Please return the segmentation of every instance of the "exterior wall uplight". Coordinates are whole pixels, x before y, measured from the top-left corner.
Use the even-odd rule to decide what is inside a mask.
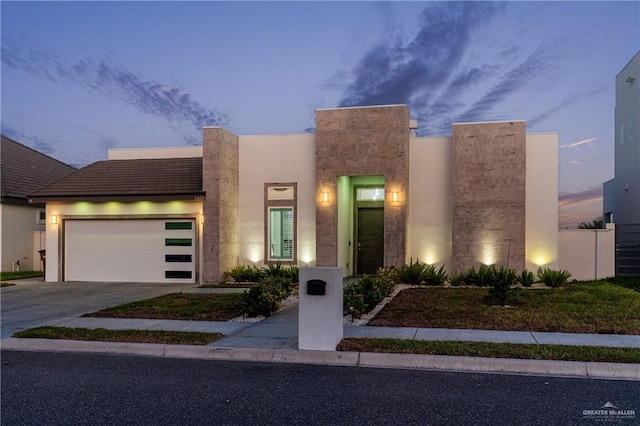
[[[54,225],[58,223],[58,219],[57,215],[51,215],[51,224],[55,224]]]
[[[329,201],[329,193],[327,191],[323,191],[322,194],[322,202],[324,203],[328,203]]]
[[[399,196],[397,191],[393,191],[395,192],[392,192],[392,202],[397,203],[398,201]]]

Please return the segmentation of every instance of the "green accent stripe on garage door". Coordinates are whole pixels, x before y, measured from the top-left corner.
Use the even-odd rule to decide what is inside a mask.
[[[191,220],[186,222],[165,222],[165,230],[188,230],[192,229],[192,224]]]
[[[165,246],[192,246],[192,239],[190,238],[165,238]]]
[[[190,271],[173,271],[169,270],[171,271],[165,271],[165,278],[168,279],[191,279],[192,277],[192,272]]]

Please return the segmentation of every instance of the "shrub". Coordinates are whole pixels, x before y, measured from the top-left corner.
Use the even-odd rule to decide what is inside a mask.
[[[545,268],[538,271],[539,281],[549,287],[555,288],[564,286],[568,281],[571,276],[571,273],[565,270],[554,270],[549,268]]]
[[[276,263],[267,264],[264,268],[263,266],[263,273],[265,277],[282,277],[285,273],[286,275],[285,269],[279,261]]]
[[[429,270],[429,265],[421,264],[416,258],[416,263],[413,263],[413,258],[410,259],[408,266],[406,263],[399,268],[398,273],[398,278],[399,282],[407,284],[421,284],[427,281],[430,275]]]
[[[266,281],[262,281],[244,292],[243,297],[244,311],[249,317],[253,317],[261,315],[269,316],[276,312],[279,309],[281,300],[281,289],[274,285]]]
[[[426,269],[427,269],[427,276],[425,280],[427,284],[437,285],[441,285],[445,283],[448,279],[448,275],[443,265],[436,270],[434,265],[428,265]]]
[[[266,277],[260,281],[253,287],[243,293],[243,299],[244,313],[251,317],[262,315],[269,316],[276,312],[280,307],[281,301],[289,296],[292,291],[292,284],[290,280],[283,277]]]
[[[293,265],[288,268],[288,272],[289,278],[291,283],[298,283],[299,281],[299,269],[297,266]]]
[[[257,282],[261,280],[264,275],[263,270],[254,266],[242,265],[238,265],[233,267],[228,271],[224,274],[231,277],[235,282]]]
[[[448,277],[447,281],[453,286],[461,286],[465,284],[466,275],[462,273],[456,273],[453,275]]]
[[[352,314],[354,318],[360,317],[361,315],[369,312],[377,306],[385,297],[389,296],[395,283],[390,279],[386,277],[378,276],[373,277],[365,275],[356,282],[349,284],[344,288],[343,299],[343,305],[344,311]]]
[[[298,276],[299,270],[297,266],[283,266],[279,261],[276,263],[268,264],[262,268],[262,275],[265,277],[272,277],[286,279],[292,283],[296,283],[299,281]]]
[[[465,278],[465,282],[468,284],[480,287],[492,286],[495,281],[495,274],[496,270],[494,265],[481,265],[477,272],[473,266],[468,272]]]
[[[524,287],[529,287],[535,283],[536,282],[536,278],[534,274],[530,271],[526,269],[524,269],[521,273],[521,274],[516,276],[517,283],[518,282]]]
[[[354,282],[345,286],[343,292],[343,311],[346,313],[352,313],[353,318],[357,318],[361,316],[365,311],[364,295],[362,286],[357,283],[359,282]]]
[[[512,269],[502,266],[498,269],[493,270],[494,280],[492,285],[484,299],[491,302],[496,302],[503,306],[512,298],[517,290],[514,286],[517,281],[517,277],[515,271]]]
[[[389,266],[391,267],[382,267],[377,270],[377,276],[380,277],[385,278],[389,280],[395,284],[399,283],[399,273],[398,269],[394,266]]]

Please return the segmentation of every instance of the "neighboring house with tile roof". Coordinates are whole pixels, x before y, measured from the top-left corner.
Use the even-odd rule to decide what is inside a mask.
[[[219,127],[204,127],[202,147],[110,150],[108,160],[93,164],[29,195],[34,201],[47,203],[47,281],[218,282],[233,265],[244,264],[259,266],[275,262],[302,266],[341,266],[345,276],[375,272],[379,266],[399,265],[412,259],[445,267],[451,274],[489,263],[534,271],[540,266],[558,268],[558,134],[527,134],[525,121],[452,124],[452,137],[419,137],[415,135],[416,122],[410,119],[406,104],[316,110],[316,133],[276,135],[235,135]]]
[[[44,248],[45,214],[45,203],[30,203],[26,195],[36,191],[42,187],[66,176],[75,171],[75,168],[6,137],[2,135],[0,150],[0,256],[1,262],[0,267],[2,271],[11,271],[19,268],[23,270],[37,270],[41,269],[39,250]]]

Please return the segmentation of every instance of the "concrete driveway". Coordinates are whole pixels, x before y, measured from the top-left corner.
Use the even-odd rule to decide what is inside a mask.
[[[16,281],[16,285],[0,288],[0,299],[1,338],[10,337],[14,332],[43,325],[51,325],[63,320],[80,316],[87,313],[124,303],[158,296],[169,293],[190,291],[198,284],[190,283],[155,283],[103,282],[64,282],[48,283],[42,282],[41,278],[34,280],[24,280]]]

